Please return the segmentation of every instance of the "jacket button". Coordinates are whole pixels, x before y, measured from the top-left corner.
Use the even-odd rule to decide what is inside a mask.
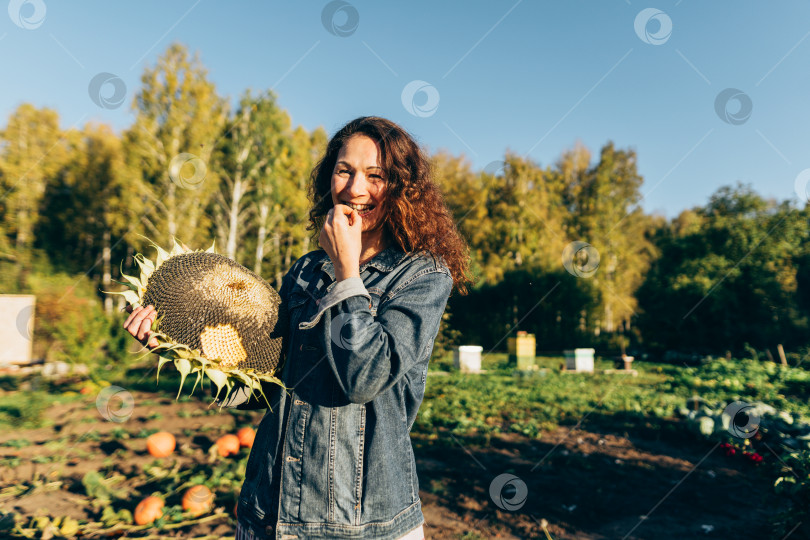
[[[274,533],[274,526],[272,525],[268,525],[265,529],[266,534],[271,535]]]

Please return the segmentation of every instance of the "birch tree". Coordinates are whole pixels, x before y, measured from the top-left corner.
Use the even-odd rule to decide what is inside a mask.
[[[168,244],[172,237],[182,234],[182,240],[190,246],[207,240],[210,222],[205,210],[218,188],[218,178],[210,163],[211,154],[227,118],[227,107],[225,101],[219,97],[198,56],[190,58],[184,46],[174,43],[157,62],[156,66],[146,68],[141,78],[142,86],[133,103],[136,119],[132,127],[125,136],[130,165],[140,171],[141,196],[145,204],[145,211],[140,219],[147,233],[157,240],[163,240]]]
[[[217,165],[222,179],[221,185],[215,196],[216,234],[228,257],[236,260],[247,236],[251,230],[257,228],[265,234],[269,219],[268,192],[273,190],[273,179],[277,177],[280,166],[289,152],[290,120],[286,112],[278,107],[275,94],[270,90],[254,98],[249,90],[241,98],[239,108],[230,122],[218,153]],[[253,222],[258,222],[255,228],[251,226]]]

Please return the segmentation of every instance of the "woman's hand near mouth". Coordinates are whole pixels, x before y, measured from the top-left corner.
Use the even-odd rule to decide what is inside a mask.
[[[362,219],[357,211],[344,204],[338,204],[329,210],[323,227],[319,236],[319,244],[326,252],[333,264],[337,281],[341,281],[350,277],[359,277],[359,263],[362,246],[361,236],[362,226]]]

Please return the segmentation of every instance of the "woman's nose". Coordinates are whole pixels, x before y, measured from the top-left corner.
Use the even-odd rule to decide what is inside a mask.
[[[367,191],[367,180],[364,173],[358,172],[352,175],[347,186],[347,189],[351,195],[364,195]]]

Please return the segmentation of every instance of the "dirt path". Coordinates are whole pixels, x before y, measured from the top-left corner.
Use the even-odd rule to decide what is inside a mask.
[[[778,507],[778,501],[772,496],[768,480],[746,463],[732,463],[712,445],[691,440],[676,444],[561,428],[543,435],[542,441],[533,441],[521,436],[494,437],[486,446],[456,438],[453,448],[419,442],[417,453],[428,534],[432,538],[456,538],[461,531],[473,531],[483,538],[545,538],[539,520],[547,520],[552,538],[607,538],[650,539],[721,538],[726,539],[769,538],[768,518]],[[498,508],[489,494],[490,482],[501,473],[511,473],[524,482],[528,489],[524,506],[512,512]],[[790,538],[806,538],[810,527],[799,527]]]

